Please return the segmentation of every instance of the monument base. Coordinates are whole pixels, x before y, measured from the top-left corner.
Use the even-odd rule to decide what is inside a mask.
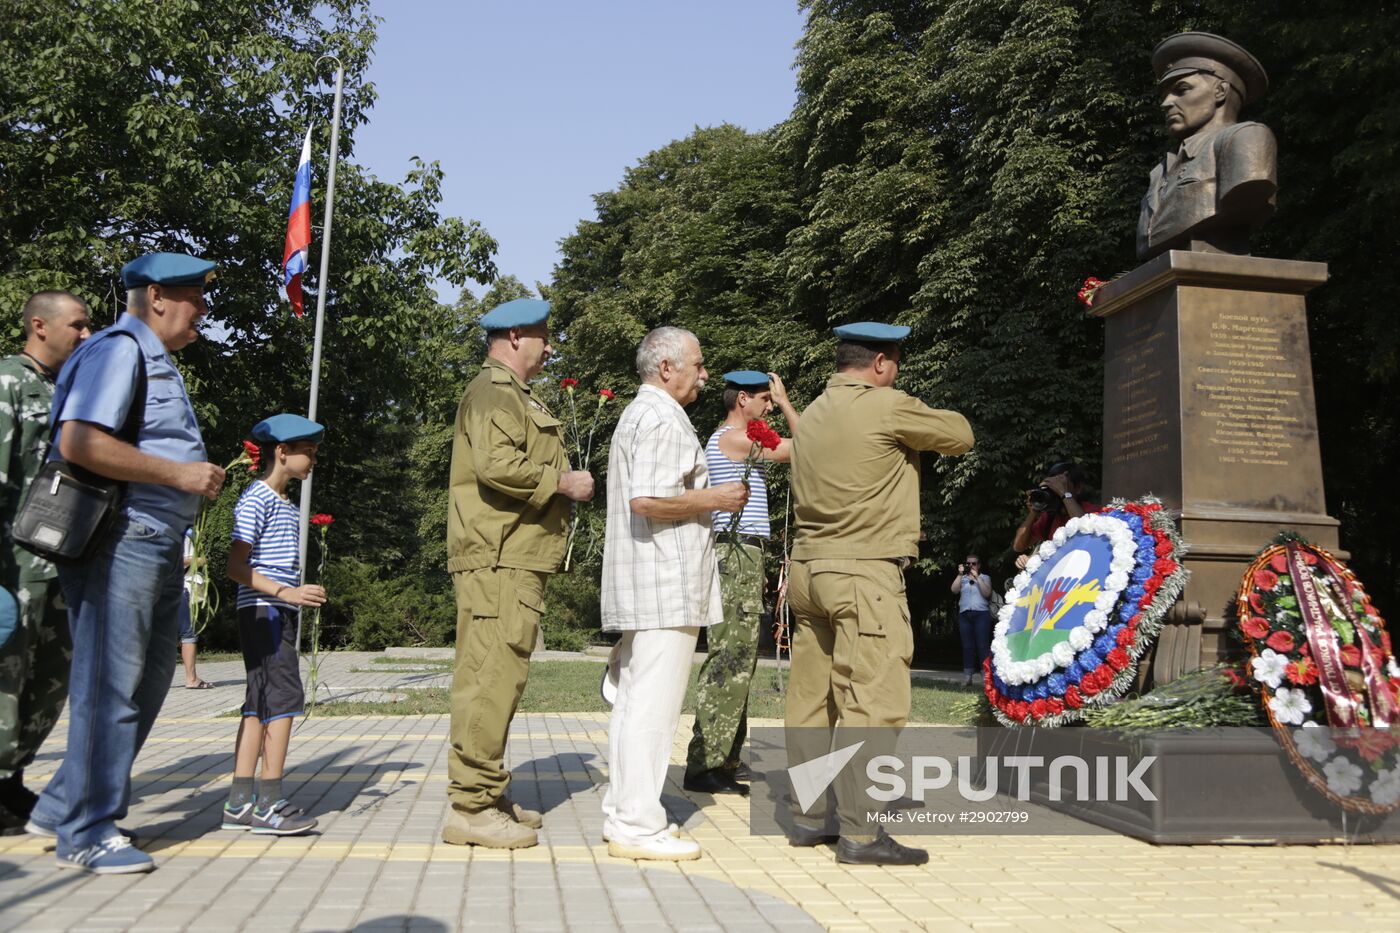
[[[1102,487],[1105,499],[1155,495],[1178,514],[1192,578],[1160,637],[1151,666],[1152,680],[1161,684],[1230,656],[1234,646],[1227,634],[1240,577],[1253,556],[1281,531],[1294,531],[1332,552],[1338,548],[1338,522],[1326,514],[1310,360],[1304,295],[1327,278],[1326,264],[1172,250],[1100,288],[1090,312],[1105,319],[1105,371]]]
[[[1088,758],[1125,756],[1133,767],[1149,755],[1156,758],[1145,781],[1157,800],[1071,802],[1053,800],[1046,782],[1031,782],[1030,801],[1084,821],[1157,844],[1249,844],[1392,843],[1400,840],[1400,814],[1378,817],[1345,811],[1317,793],[1288,761],[1268,729],[1183,730],[1153,734],[1139,739],[1106,730],[1073,727],[1039,731],[1033,750],[1049,759],[1061,742],[1073,754]],[[979,756],[1026,754],[1026,743],[1019,730],[979,730]],[[1015,773],[1005,768],[998,774],[1003,794],[1015,794]]]

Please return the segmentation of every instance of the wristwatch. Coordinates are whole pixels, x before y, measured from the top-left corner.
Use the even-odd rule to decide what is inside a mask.
[[[1062,498],[1068,500],[1074,498],[1074,493],[1071,491],[1067,491],[1062,494]]]

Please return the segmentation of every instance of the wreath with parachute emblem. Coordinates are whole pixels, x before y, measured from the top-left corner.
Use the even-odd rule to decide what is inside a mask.
[[[991,655],[984,669],[984,688],[995,715],[1005,725],[1059,726],[1081,718],[1083,708],[1111,702],[1130,689],[1138,663],[1159,632],[1166,613],[1183,589],[1188,575],[1180,563],[1184,547],[1171,518],[1154,497],[1133,502],[1117,500],[1101,511],[1071,519],[1037,550],[1010,585],[994,631]]]

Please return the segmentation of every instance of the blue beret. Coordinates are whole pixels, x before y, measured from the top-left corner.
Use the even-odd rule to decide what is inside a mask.
[[[215,263],[184,254],[158,252],[144,255],[124,265],[121,272],[124,287],[131,289],[153,284],[176,286],[205,286],[213,277]]]
[[[835,327],[833,331],[839,338],[850,341],[884,343],[897,343],[902,341],[909,335],[911,328],[899,325],[893,325],[877,322],[859,322]]]
[[[725,373],[723,377],[725,382],[740,388],[753,388],[762,390],[768,388],[770,383],[769,376],[763,372],[752,370],[739,370]]]
[[[252,439],[260,443],[288,443],[304,440],[320,443],[326,429],[321,425],[297,414],[281,413],[262,420],[253,427],[250,433]]]
[[[525,327],[541,323],[545,321],[550,311],[550,304],[547,300],[523,298],[510,301],[497,306],[480,318],[480,324],[487,332],[491,331]]]

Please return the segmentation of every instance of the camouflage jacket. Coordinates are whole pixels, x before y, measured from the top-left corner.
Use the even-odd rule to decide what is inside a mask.
[[[0,359],[0,532],[4,539],[0,549],[0,583],[13,590],[21,580],[42,580],[55,578],[58,574],[53,564],[14,544],[10,538],[11,526],[30,482],[42,467],[48,453],[50,433],[49,418],[55,382],[26,356],[14,355]]]

